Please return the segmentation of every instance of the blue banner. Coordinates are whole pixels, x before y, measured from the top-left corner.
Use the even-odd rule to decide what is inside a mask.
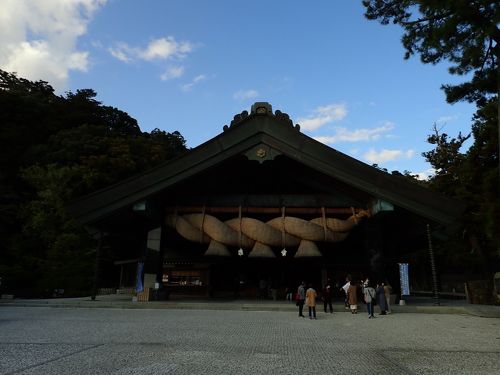
[[[136,288],[136,292],[138,293],[143,291],[144,289],[142,278],[143,273],[144,269],[144,263],[142,262],[138,262],[137,267],[137,271]]]
[[[409,263],[399,263],[400,281],[401,291],[401,295],[410,295],[409,279],[408,264]]]

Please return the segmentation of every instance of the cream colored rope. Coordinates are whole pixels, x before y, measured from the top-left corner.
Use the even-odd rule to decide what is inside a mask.
[[[352,228],[357,225],[359,219],[368,216],[368,212],[355,213],[346,220],[342,220],[334,218],[327,218],[323,211],[322,217],[313,219],[309,221],[295,217],[285,216],[284,207],[281,216],[265,222],[252,218],[242,217],[240,213],[238,218],[223,222],[211,215],[205,214],[205,208],[201,214],[167,215],[166,224],[176,229],[181,236],[191,241],[206,243],[214,240],[228,246],[236,246],[250,249],[257,242],[270,246],[294,247],[299,245],[301,240],[321,242],[339,242],[344,240]]]

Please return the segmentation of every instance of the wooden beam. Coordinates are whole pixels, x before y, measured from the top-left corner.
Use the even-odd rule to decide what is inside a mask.
[[[231,213],[238,214],[239,210],[238,206],[181,206],[177,207],[166,207],[166,213],[200,213],[202,212],[215,214],[226,213]],[[243,206],[241,209],[242,213],[253,214],[274,214],[281,215],[282,207],[247,207]],[[322,207],[285,207],[286,214],[315,214],[322,215]],[[367,210],[362,208],[344,208],[346,207],[338,208],[329,208],[325,207],[325,214],[341,214],[352,215],[353,211],[356,213]]]

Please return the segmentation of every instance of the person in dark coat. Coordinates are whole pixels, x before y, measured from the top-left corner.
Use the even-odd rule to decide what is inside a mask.
[[[387,301],[385,297],[384,283],[379,283],[378,285],[377,283],[376,293],[376,297],[377,303],[380,309],[380,315],[386,315],[387,313],[388,308]]]
[[[297,292],[297,299],[296,304],[299,308],[299,317],[304,317],[303,312],[303,307],[305,302],[306,294],[305,287],[305,283],[303,280],[302,282],[299,286]]]
[[[322,295],[324,303],[324,312],[327,313],[327,307],[329,307],[330,314],[331,313],[333,313],[332,298],[332,288],[330,279],[328,279],[323,291]]]

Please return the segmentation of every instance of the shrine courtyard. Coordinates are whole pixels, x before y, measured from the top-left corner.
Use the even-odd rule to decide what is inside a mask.
[[[172,309],[140,309],[25,307],[4,305],[0,307],[0,374],[287,374],[498,374],[500,367],[500,319],[454,314],[395,313],[369,320],[364,310],[355,315],[342,311],[326,314],[319,308],[317,320],[299,318],[294,310],[288,311],[186,310]]]

